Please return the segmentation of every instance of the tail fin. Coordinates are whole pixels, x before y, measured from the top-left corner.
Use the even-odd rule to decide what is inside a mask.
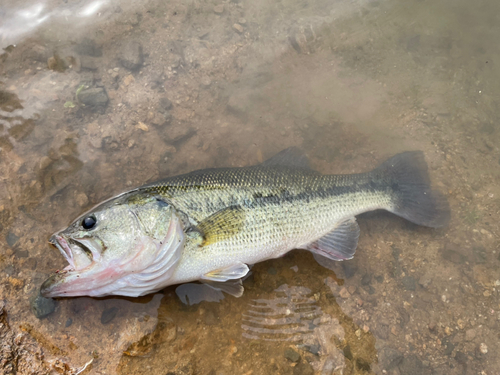
[[[416,224],[434,228],[446,226],[450,219],[450,209],[446,198],[439,192],[431,189],[427,168],[423,152],[419,151],[407,152],[396,155],[385,162],[377,168],[374,172],[376,176],[385,180],[391,185],[395,197],[395,201],[390,211]]]

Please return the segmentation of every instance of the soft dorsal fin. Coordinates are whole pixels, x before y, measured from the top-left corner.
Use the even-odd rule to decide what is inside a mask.
[[[245,217],[245,211],[239,206],[230,206],[211,215],[200,222],[197,228],[203,237],[202,246],[206,246],[234,236],[240,231],[243,225]]]
[[[310,169],[309,161],[307,157],[301,150],[296,147],[290,147],[283,150],[269,159],[265,161],[259,165],[268,167],[271,166],[284,166],[293,168]]]

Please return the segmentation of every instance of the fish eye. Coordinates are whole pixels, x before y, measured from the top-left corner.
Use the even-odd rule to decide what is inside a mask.
[[[88,230],[93,228],[97,222],[97,221],[94,215],[91,215],[86,217],[82,220],[82,224],[81,224],[83,228]]]

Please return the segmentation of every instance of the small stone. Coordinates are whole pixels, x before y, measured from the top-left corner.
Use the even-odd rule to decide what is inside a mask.
[[[12,232],[8,232],[8,233],[6,237],[7,244],[12,248],[19,239],[19,237]]]
[[[463,365],[466,365],[468,361],[468,358],[466,354],[460,351],[457,351],[454,358],[459,363]]]
[[[65,327],[67,328],[71,326],[73,322],[71,318],[68,318],[65,323]]]
[[[47,168],[52,162],[52,160],[47,156],[43,156],[40,160],[40,165],[39,163],[40,169],[41,170],[43,170]]]
[[[135,82],[135,79],[132,74],[130,74],[126,76],[123,79],[123,83],[125,86],[129,86],[132,82]]]
[[[109,323],[116,317],[118,310],[118,308],[117,307],[114,307],[104,310],[101,316],[101,323],[104,325]]]
[[[143,122],[139,121],[137,125],[137,128],[145,132],[148,132],[149,131],[149,127],[145,124]]]
[[[202,77],[200,81],[202,87],[203,86],[204,88],[208,88],[211,84],[212,83],[210,78],[207,76],[203,76],[205,77]]]
[[[465,327],[465,323],[462,319],[458,319],[457,322],[457,324],[460,329],[464,329]]]
[[[97,71],[100,64],[100,59],[93,57],[86,56],[82,56],[81,58],[80,56],[80,65],[81,69],[85,69],[95,71],[96,69]]]
[[[83,193],[78,193],[76,196],[76,200],[77,204],[81,207],[83,207],[87,205],[89,201],[88,198],[85,193],[81,192]]]
[[[410,291],[415,291],[416,287],[416,279],[411,276],[404,276],[402,280],[402,284],[405,290]]]
[[[37,318],[40,319],[50,314],[55,310],[56,304],[54,300],[50,298],[45,298],[39,294],[30,301],[32,311]]]
[[[302,362],[295,366],[293,370],[293,375],[314,375],[314,370],[312,366],[307,362]]]
[[[218,14],[222,14],[224,11],[224,6],[223,4],[219,4],[219,5],[214,6],[213,11],[214,9],[214,13]]]
[[[351,295],[355,293],[357,288],[355,287],[357,286],[351,285],[348,287],[348,291]]]
[[[245,25],[247,22],[245,18],[239,18],[238,23],[241,25]]]
[[[444,249],[441,254],[444,259],[457,264],[464,264],[467,259],[465,256],[458,252],[454,250],[450,249]]]
[[[481,343],[479,347],[480,352],[483,354],[487,354],[488,352],[488,348],[486,344],[485,343]]]
[[[298,352],[291,348],[287,348],[285,351],[284,356],[289,360],[295,363],[299,361],[300,360],[300,356]]]
[[[172,107],[172,102],[167,98],[165,97],[161,97],[159,101],[159,104],[161,108],[161,110],[170,110]]]
[[[361,280],[361,284],[365,286],[370,284],[372,279],[372,276],[369,274],[367,273],[363,275]]]
[[[348,291],[344,286],[340,291],[339,293],[341,297],[341,298],[346,299],[350,297],[350,293]]]
[[[236,23],[234,24],[232,25],[234,26],[232,26],[234,30],[240,34],[242,34],[244,32],[244,28],[240,24]]]
[[[82,103],[89,106],[94,107],[101,107],[105,106],[108,102],[108,97],[105,89],[101,87],[92,88],[85,90],[80,91],[77,96],[78,100]]]
[[[342,261],[341,264],[343,270],[346,278],[350,278],[354,276],[358,269],[358,266],[352,261]]]
[[[7,279],[8,283],[13,287],[16,289],[21,289],[24,285],[24,281],[21,279],[15,277],[9,276]]]
[[[139,42],[135,41],[130,41],[123,46],[120,59],[122,65],[126,68],[132,71],[139,69],[143,63],[143,51],[142,46]]]
[[[418,282],[423,288],[427,288],[430,284],[432,280],[432,278],[431,274],[427,273],[420,277]]]
[[[102,47],[99,46],[94,40],[87,38],[85,38],[81,43],[77,44],[74,48],[77,53],[81,55],[91,56],[94,57],[98,57],[102,56]]]
[[[476,337],[476,333],[475,329],[471,329],[473,328],[466,330],[465,335],[465,340],[467,341],[471,341]]]
[[[168,343],[172,343],[177,337],[177,327],[174,325],[170,325],[166,330],[166,342]]]

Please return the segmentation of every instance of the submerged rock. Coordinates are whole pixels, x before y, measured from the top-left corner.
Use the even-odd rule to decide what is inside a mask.
[[[120,60],[122,65],[126,68],[132,71],[139,69],[143,63],[143,54],[142,45],[135,41],[131,41],[123,46],[121,53]]]
[[[105,107],[108,102],[108,97],[106,92],[104,88],[98,87],[96,88],[90,88],[79,92],[77,97],[80,102],[91,107]]]
[[[116,317],[118,310],[118,308],[117,307],[114,307],[104,310],[101,316],[101,323],[104,325],[109,323]]]
[[[297,352],[291,348],[287,348],[284,353],[285,358],[293,362],[297,362],[300,360],[300,356],[298,352]]]
[[[39,319],[40,319],[50,314],[55,310],[56,304],[54,300],[50,298],[45,298],[39,294],[30,301],[31,309],[34,315]]]

